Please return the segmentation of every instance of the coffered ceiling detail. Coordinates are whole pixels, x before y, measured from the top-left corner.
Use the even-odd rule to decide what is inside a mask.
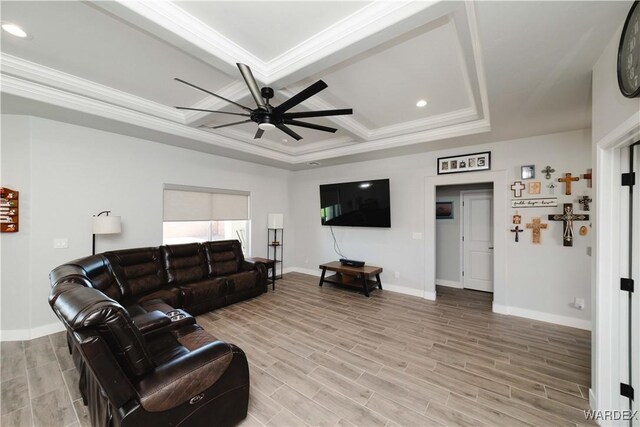
[[[335,2],[213,2],[124,0],[95,2],[2,2],[3,21],[17,22],[33,35],[30,40],[18,40],[3,34],[1,60],[3,112],[29,112],[31,103],[34,115],[71,118],[71,114],[49,111],[46,106],[79,112],[75,121],[91,116],[90,123],[106,120],[103,128],[127,134],[150,135],[149,139],[203,151],[294,168],[313,162],[325,163],[347,156],[428,144],[435,141],[491,132],[489,85],[485,76],[483,42],[494,48],[505,43],[495,29],[497,9],[472,2],[389,1]],[[277,105],[321,78],[330,87],[295,107],[295,111],[353,108],[354,115],[310,119],[306,121],[340,129],[334,134],[295,127],[303,139],[296,142],[278,130],[266,132],[260,140],[253,140],[257,125],[252,123],[218,129],[209,127],[236,121],[228,115],[176,110],[176,106],[239,112],[237,107],[172,80],[176,76],[250,108],[255,104],[236,67],[237,61],[249,65],[260,85],[273,87],[276,92],[272,104]],[[624,7],[616,7],[604,18],[607,24],[623,13]],[[577,52],[573,60],[592,61],[593,53]],[[528,103],[543,102],[547,93],[541,92]],[[547,77],[545,91],[554,91],[554,81]],[[484,16],[488,16],[484,34],[478,28]],[[603,16],[600,6],[585,14]],[[418,109],[416,101],[426,99],[427,105]],[[582,37],[585,47],[594,40]]]

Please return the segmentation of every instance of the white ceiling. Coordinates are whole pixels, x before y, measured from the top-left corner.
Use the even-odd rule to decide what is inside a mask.
[[[213,1],[150,2],[129,0],[96,2],[2,1],[2,20],[21,24],[33,38],[23,40],[1,33],[2,112],[44,116],[195,149],[297,170],[312,162],[329,164],[472,144],[590,127],[591,69],[615,30],[621,25],[632,2],[454,2],[263,1],[249,2]],[[330,87],[293,109],[297,111],[353,107],[354,115],[303,120],[340,129],[335,134],[291,127],[304,138],[297,142],[278,130],[266,132],[261,140],[253,140],[257,125],[252,123],[215,130],[205,128],[243,119],[230,115],[177,111],[173,105],[238,112],[240,108],[173,81],[176,76],[247,106],[255,105],[234,63],[247,63],[263,86],[265,81],[276,90],[273,106],[322,78]],[[425,108],[414,106],[418,99],[429,100]]]

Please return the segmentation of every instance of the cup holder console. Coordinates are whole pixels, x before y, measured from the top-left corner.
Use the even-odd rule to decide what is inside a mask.
[[[170,318],[172,322],[174,322],[190,317],[187,313],[181,310],[173,310],[166,313],[166,315]]]

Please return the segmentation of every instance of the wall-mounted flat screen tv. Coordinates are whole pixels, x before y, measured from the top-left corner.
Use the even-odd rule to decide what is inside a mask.
[[[363,227],[391,227],[390,214],[390,202],[389,179],[380,179],[363,181],[320,185],[321,219],[321,225]]]

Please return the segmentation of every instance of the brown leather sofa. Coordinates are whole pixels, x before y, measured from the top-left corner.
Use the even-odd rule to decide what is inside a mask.
[[[142,328],[134,322],[124,307],[98,290],[84,286],[76,276],[71,276],[54,286],[50,294],[50,305],[67,329],[71,345],[80,363],[80,388],[84,401],[88,404],[91,426],[209,426],[213,425],[228,426],[235,425],[246,417],[249,394],[249,373],[246,357],[239,348],[218,340],[195,324],[193,317],[178,309],[171,317],[157,311],[145,315],[147,322],[140,321]]]
[[[222,241],[119,250],[75,260],[54,269],[50,274],[51,290],[49,301],[55,313],[67,328],[69,347],[76,367],[80,373],[79,389],[89,408],[93,425],[193,425],[218,425],[234,424],[245,417],[248,398],[248,368],[243,352],[233,345],[220,342],[199,327],[192,316],[259,295],[267,290],[267,272],[263,265],[245,262],[238,240]],[[207,374],[207,378],[219,378],[203,385],[201,380],[192,379],[197,386],[189,388],[182,379],[191,370],[200,371],[206,363],[229,358],[237,361],[224,368],[221,364],[206,368],[222,372],[219,376]],[[160,404],[151,390],[167,389],[168,402]],[[197,411],[182,399],[204,401]],[[213,417],[202,423],[200,414],[206,414]],[[216,403],[218,392],[228,396]],[[246,386],[246,391],[232,391]],[[232,378],[225,379],[227,370]]]

